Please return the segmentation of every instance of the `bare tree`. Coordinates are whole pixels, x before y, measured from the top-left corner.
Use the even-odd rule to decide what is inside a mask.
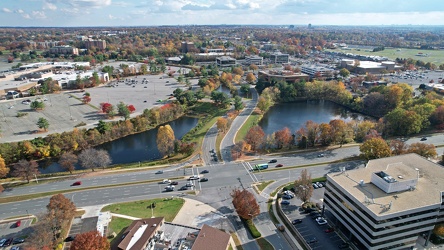
[[[111,160],[109,153],[105,150],[101,149],[102,150],[97,150],[96,155],[97,153],[96,161],[96,165],[98,168],[100,167],[104,169],[106,167],[110,165],[112,161]]]
[[[38,165],[36,161],[32,160],[33,161],[21,160],[20,161],[14,164],[13,167],[12,176],[24,178],[26,179],[28,183],[30,182],[30,178],[34,175],[36,175],[40,173],[38,169]]]
[[[311,197],[313,192],[313,188],[312,183],[311,174],[309,174],[307,169],[305,169],[301,171],[301,173],[299,179],[294,182],[295,191],[295,195],[299,198],[304,202],[305,202],[309,201]]]
[[[78,159],[80,163],[83,168],[89,168],[93,170],[91,171],[95,171],[96,163],[95,165],[96,150],[92,148],[89,148],[84,150],[79,154]]]
[[[63,168],[67,170],[72,174],[72,172],[75,168],[74,164],[78,162],[78,158],[77,157],[74,153],[70,152],[66,152],[62,154],[58,162]]]
[[[53,249],[53,236],[51,228],[51,223],[47,213],[44,214],[39,216],[38,215],[39,219],[38,222],[31,228],[31,232],[27,240],[28,243],[34,248],[28,248],[31,249]]]

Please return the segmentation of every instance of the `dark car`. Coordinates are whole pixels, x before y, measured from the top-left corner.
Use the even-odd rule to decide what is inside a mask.
[[[424,137],[419,140],[421,141],[426,141],[427,139],[428,138]]]
[[[292,221],[293,226],[294,225],[302,223],[302,220],[300,219],[296,219]]]
[[[12,243],[13,245],[20,244],[25,242],[25,239],[23,238],[18,238],[14,239]]]
[[[282,200],[281,203],[283,205],[288,205],[291,203],[287,200]]]
[[[202,178],[201,177],[200,182],[207,182],[208,180],[208,178]]]
[[[10,239],[7,239],[3,245],[3,247],[10,246],[12,243],[13,242],[13,238],[8,238]]]
[[[163,174],[163,172],[164,171],[160,170],[155,173],[156,174]]]
[[[188,187],[186,186],[182,186],[179,190],[181,190],[179,191],[188,190]]]
[[[278,168],[283,167],[283,164],[278,164],[274,167]]]
[[[75,182],[70,186],[78,186],[82,184],[82,182],[81,181],[77,181]]]
[[[318,241],[316,237],[314,237],[307,240],[308,245],[309,244],[317,243]]]
[[[171,185],[178,185],[178,182],[176,181],[174,181],[169,184]]]
[[[344,242],[344,243],[339,244],[338,247],[340,249],[345,249],[349,248],[349,244]]]
[[[75,238],[75,236],[69,236],[63,241],[68,242],[70,242],[74,240]]]
[[[209,173],[209,170],[205,170],[201,171],[201,174],[204,174]]]
[[[276,163],[278,161],[275,159],[273,159],[268,162],[270,163]]]

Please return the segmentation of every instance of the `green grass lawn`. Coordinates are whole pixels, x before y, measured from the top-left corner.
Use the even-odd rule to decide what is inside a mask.
[[[261,118],[263,116],[253,111],[241,128],[238,131],[236,135],[235,142],[238,142],[244,139],[246,135],[250,128],[258,124],[258,123]]]
[[[269,181],[262,182],[258,185],[257,186],[257,187],[259,191],[263,191],[265,188],[265,187],[274,182],[273,180]]]
[[[109,211],[112,213],[121,214],[135,217],[140,218],[151,218],[152,214],[151,208],[147,207],[154,202],[156,203],[156,207],[152,210],[155,217],[164,217],[166,221],[171,222],[175,217],[179,211],[182,207],[185,201],[180,198],[167,199],[161,198],[157,198],[159,199],[144,200],[132,202],[112,204],[107,206],[102,209],[102,211]]]
[[[337,51],[341,51],[345,53],[350,53],[364,55],[372,55],[385,56],[391,60],[395,60],[397,58],[411,58],[415,60],[420,60],[424,62],[429,62],[433,63],[438,66],[444,63],[444,50],[423,50],[419,49],[389,48],[385,48],[385,50],[376,52],[372,52],[361,49],[361,50],[354,49],[348,50],[335,50]],[[428,54],[428,57],[416,56],[419,53]]]
[[[264,238],[260,238],[256,239],[256,241],[258,244],[261,250],[274,250],[273,246]]]

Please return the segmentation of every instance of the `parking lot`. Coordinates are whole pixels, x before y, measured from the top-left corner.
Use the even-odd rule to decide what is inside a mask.
[[[306,213],[300,210],[301,201],[297,198],[287,199],[291,203],[287,205],[281,205],[282,210],[291,221],[299,219],[302,221],[297,223],[293,225],[299,232],[307,243],[311,246],[312,249],[340,249],[338,246],[344,242],[338,235],[335,231],[326,230],[329,228],[335,228],[335,225],[332,225],[330,221],[327,220],[328,223],[323,225],[319,225],[310,213]],[[313,194],[311,201],[315,203],[322,203],[322,199],[324,191],[324,187],[320,188],[314,189]]]
[[[12,239],[12,244],[11,242],[10,246],[4,247],[2,249],[8,250],[12,248],[12,246],[19,246],[22,244],[17,241],[24,238],[30,234],[30,226],[32,222],[32,218],[27,219],[27,218],[24,219],[10,220],[10,221],[3,223],[0,224],[0,240],[3,239]],[[19,220],[20,222],[19,227],[17,223]]]
[[[106,117],[93,107],[83,104],[80,100],[83,96],[84,92],[77,90],[73,90],[55,94],[51,94],[43,96],[34,96],[0,101],[0,124],[2,136],[0,138],[0,142],[6,142],[27,140],[53,133],[61,133],[65,131],[70,131],[78,124],[82,122],[85,123],[87,128],[95,126],[99,120],[107,119]],[[176,88],[186,88],[185,84],[179,84],[175,78],[167,76],[163,75],[143,75],[121,79],[122,82],[113,81],[108,84],[99,87],[86,89],[85,91],[91,94],[91,104],[99,109],[100,103],[107,102],[116,105],[121,101],[128,105],[134,105],[136,110],[133,115],[141,114],[145,109],[163,105],[165,103]],[[29,99],[32,101],[39,99],[45,103],[45,110],[36,111],[31,109],[29,103],[22,102]],[[39,131],[36,123],[41,116],[49,121],[49,127],[47,132]],[[192,87],[197,85],[198,79],[191,79]],[[18,117],[18,113],[26,113],[26,116]],[[77,97],[72,99],[71,95]]]

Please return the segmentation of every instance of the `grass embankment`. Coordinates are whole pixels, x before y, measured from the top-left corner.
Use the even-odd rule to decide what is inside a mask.
[[[153,215],[156,217],[164,217],[166,222],[167,221],[171,222],[175,217],[179,211],[182,207],[185,201],[180,198],[165,198],[160,198],[156,199],[144,200],[139,201],[123,203],[119,203],[106,206],[100,211],[109,211],[112,213],[121,214],[139,218],[149,218]],[[155,202],[155,208],[151,209],[150,205]]]
[[[256,241],[258,244],[261,250],[274,250],[274,248],[265,238],[261,237],[261,238],[256,239]]]
[[[274,180],[272,180],[268,181],[260,182],[260,184],[256,185],[256,189],[257,188],[259,192],[261,192],[270,184],[274,182]]]
[[[244,139],[250,128],[258,124],[258,123],[262,117],[263,116],[255,111],[254,110],[242,126],[238,131],[235,138],[235,142],[238,142]]]
[[[241,218],[242,221],[251,234],[253,238],[257,239],[257,238],[261,237],[261,234],[257,229],[252,219],[246,220]]]

